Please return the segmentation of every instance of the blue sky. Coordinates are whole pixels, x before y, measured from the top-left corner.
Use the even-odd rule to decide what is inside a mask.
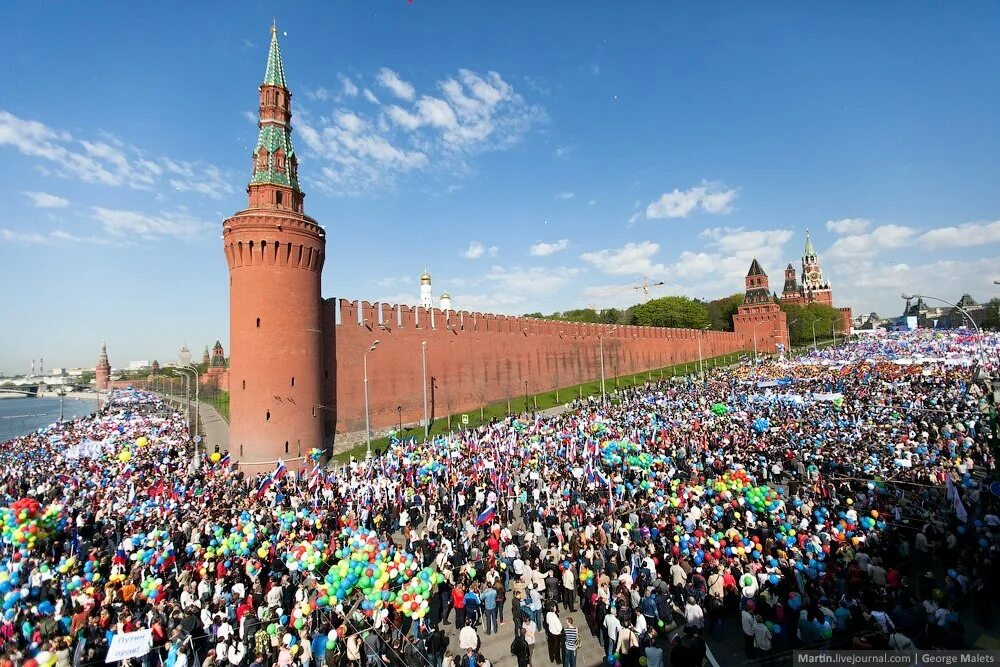
[[[59,3],[3,3],[5,65],[0,74],[0,259],[6,288],[0,371],[23,371],[32,358],[46,357],[46,365],[93,365],[103,337],[115,366],[137,359],[174,360],[182,342],[195,350],[228,334],[227,271],[220,242],[221,220],[245,205],[257,87],[263,76],[270,23],[276,15],[294,109],[293,127],[308,212],[329,231],[323,295],[416,303],[422,268],[432,273],[436,297],[447,289],[456,308],[512,313],[635,303],[642,276],[667,283],[649,295],[684,294],[708,299],[738,291],[750,259],[757,255],[779,290],[784,264],[797,262],[809,227],[838,304],[896,315],[904,289],[955,299],[965,290],[982,300],[995,295],[1000,272],[1000,131],[1000,6],[993,2],[923,3],[554,2],[395,1],[346,3]]]

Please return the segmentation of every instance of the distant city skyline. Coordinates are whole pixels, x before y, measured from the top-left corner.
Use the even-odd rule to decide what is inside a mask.
[[[169,364],[186,342],[196,360],[218,338],[228,351],[228,276],[220,239],[222,219],[245,207],[256,126],[256,96],[273,16],[281,34],[306,211],[328,230],[323,296],[416,305],[424,267],[433,275],[434,304],[447,290],[456,309],[503,313],[620,307],[675,293],[708,300],[741,291],[747,265],[756,256],[779,292],[786,264],[799,265],[808,228],[838,304],[885,316],[902,313],[901,292],[927,293],[953,301],[966,291],[981,302],[1000,294],[1000,206],[995,185],[1000,179],[1000,67],[1000,6],[984,1],[940,8],[889,2],[871,6],[780,3],[765,10],[732,4],[666,5],[661,2],[479,5],[415,0],[377,6],[261,3],[252,8],[233,2],[194,7],[147,6],[95,12],[92,5],[3,7],[10,56],[0,80],[11,93],[0,105],[0,171],[5,205],[0,214],[0,258],[7,282],[0,371],[18,375],[43,356],[48,367],[93,367],[104,338],[113,368],[146,358]],[[665,283],[646,295],[634,289],[644,278]]]

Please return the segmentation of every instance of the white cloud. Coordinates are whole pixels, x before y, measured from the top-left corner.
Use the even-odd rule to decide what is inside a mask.
[[[111,242],[106,239],[91,236],[83,237],[61,230],[57,230],[46,233],[32,232],[24,232],[3,228],[0,231],[0,239],[22,245],[57,245],[65,243],[107,245]]]
[[[463,68],[454,76],[438,82],[435,94],[419,94],[412,85],[402,80],[391,70],[383,67],[377,78],[400,102],[373,109],[365,105],[350,109],[337,109],[331,114],[314,117],[306,110],[299,114],[297,126],[306,147],[324,163],[312,184],[331,194],[357,194],[368,190],[392,187],[400,177],[415,171],[426,170],[440,175],[461,176],[471,172],[468,162],[470,157],[485,152],[506,149],[521,139],[544,115],[542,109],[529,105],[496,71],[482,75]],[[356,122],[344,124],[348,112]]]
[[[495,246],[490,246],[487,250],[488,253],[491,258],[496,258],[499,252],[499,247]]]
[[[659,244],[649,241],[644,241],[639,243],[628,242],[624,247],[617,249],[603,249],[599,251],[583,253],[579,258],[592,265],[605,274],[616,275],[646,275],[665,272],[666,268],[663,264],[654,264],[651,259],[658,253],[660,248]]]
[[[388,90],[394,95],[399,98],[408,101],[412,101],[415,94],[415,89],[413,85],[401,79],[397,73],[389,68],[384,67],[379,70],[377,77],[378,83],[384,88]]]
[[[996,267],[1000,265],[1000,257],[987,257],[970,260],[939,259],[925,263],[895,262],[881,256],[871,259],[862,258],[831,265],[839,278],[833,285],[835,304],[853,306],[854,313],[875,311],[884,317],[901,314],[905,302],[900,298],[903,292],[930,294],[955,302],[964,293],[969,293],[982,302],[994,294],[995,287],[991,281],[997,277]],[[944,305],[929,299],[928,305]]]
[[[916,229],[907,226],[891,225],[882,225],[865,234],[854,234],[838,238],[825,255],[831,258],[836,259],[855,259],[861,257],[872,257],[887,249],[902,247],[910,243],[916,234]]]
[[[863,218],[842,218],[844,219],[830,220],[826,221],[826,228],[838,235],[856,235],[861,234],[867,231],[870,225],[870,220]]]
[[[467,249],[460,252],[460,255],[467,259],[476,259],[482,257],[486,251],[484,245],[478,241],[471,241]]]
[[[569,239],[561,239],[553,243],[539,242],[531,246],[530,253],[533,256],[548,256],[560,251],[564,250],[568,247]]]
[[[772,278],[779,274],[785,244],[792,238],[792,231],[783,229],[765,230],[750,230],[743,228],[718,227],[704,230],[699,236],[706,241],[705,249],[691,249],[681,252],[674,261],[667,263],[660,258],[660,245],[654,241],[630,242],[619,248],[606,249],[582,254],[581,259],[607,275],[646,277],[653,281],[666,281],[670,284],[657,288],[657,294],[682,294],[694,297],[711,298],[740,291],[749,263],[756,257],[771,272]],[[600,301],[599,305],[628,305],[640,299],[630,289],[619,286],[595,287],[582,292],[582,296]]]
[[[565,146],[557,146],[553,152],[555,156],[559,158],[563,158],[569,155],[575,150],[575,146],[571,145]]]
[[[70,202],[65,198],[42,192],[34,192],[26,191],[22,193],[33,201],[35,207],[40,208],[60,208],[68,206]]]
[[[924,245],[930,248],[962,248],[1000,242],[1000,219],[999,221],[966,223],[955,226],[937,228],[929,230],[920,236],[919,241]]]
[[[194,218],[185,211],[164,212],[157,215],[147,214],[142,212],[94,207],[92,211],[92,217],[101,224],[104,230],[113,237],[138,238],[151,241],[169,237],[189,240],[206,236],[214,226]]]
[[[556,195],[556,198],[563,200],[569,200],[575,197],[575,192],[561,192]]]
[[[489,272],[483,276],[484,280],[495,285],[500,289],[493,296],[501,304],[518,304],[531,302],[538,297],[550,296],[571,283],[582,274],[582,268],[560,267],[552,269],[537,267],[524,268],[520,267],[506,268],[494,265]]]
[[[340,74],[338,77],[341,83],[342,89],[344,94],[350,97],[356,97],[360,91],[358,87],[347,75]]]
[[[0,145],[13,147],[23,155],[45,161],[53,166],[52,173],[60,177],[115,187],[126,187],[148,191],[157,186],[166,186],[162,179],[171,170],[170,165],[182,167],[185,175],[191,180],[169,180],[169,184],[179,190],[199,192],[216,198],[234,191],[230,184],[216,167],[198,162],[174,162],[167,158],[148,158],[139,150],[113,138],[102,140],[75,139],[70,133],[57,131],[38,121],[22,119],[6,111],[0,111]]]
[[[731,209],[731,204],[738,192],[734,189],[724,190],[719,184],[704,181],[700,184],[684,191],[675,189],[671,192],[662,194],[659,199],[652,202],[646,207],[644,214],[646,219],[684,218],[699,209],[706,213],[713,214],[728,213]]]
[[[256,126],[259,120],[259,115],[249,110],[245,110],[240,113],[248,122]]]
[[[365,99],[369,102],[376,105],[380,103],[379,99],[374,95],[370,89],[365,88],[362,94]]]

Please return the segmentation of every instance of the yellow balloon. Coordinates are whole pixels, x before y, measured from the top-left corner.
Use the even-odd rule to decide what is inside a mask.
[[[127,463],[131,458],[131,453],[127,450],[122,450],[118,455],[118,460],[123,463]]]
[[[213,452],[210,456],[210,460],[213,462],[218,462],[221,458],[221,454],[218,452]]]
[[[136,441],[135,443],[137,447],[141,447],[145,446],[149,442],[148,438],[144,436],[140,436]]]

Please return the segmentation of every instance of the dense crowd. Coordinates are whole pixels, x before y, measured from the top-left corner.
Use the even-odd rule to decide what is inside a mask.
[[[116,390],[100,414],[54,425],[0,446],[0,601],[0,665],[102,665],[116,640],[148,629],[153,649],[128,664],[179,667],[303,665],[476,667],[504,658],[521,666],[549,663],[575,667],[579,646],[593,636],[610,666],[702,665],[709,641],[742,632],[746,657],[764,663],[794,648],[959,648],[967,645],[967,627],[991,628],[999,518],[987,484],[995,472],[984,384],[972,381],[973,363],[996,375],[1000,340],[995,336],[920,332],[855,341],[795,359],[748,363],[678,383],[661,382],[576,402],[557,415],[519,415],[424,442],[398,438],[379,456],[340,467],[325,467],[318,449],[304,462],[279,462],[269,475],[244,475],[224,452],[194,461],[183,419],[145,391]],[[481,642],[504,627],[513,629],[503,655],[486,655]]]

